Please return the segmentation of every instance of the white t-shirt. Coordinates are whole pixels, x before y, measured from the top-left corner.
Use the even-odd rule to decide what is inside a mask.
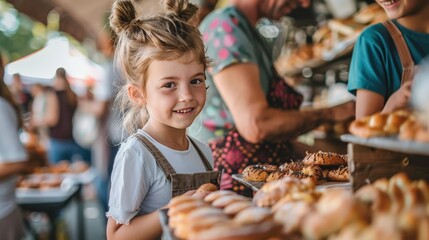
[[[0,138],[0,163],[10,163],[22,161],[27,159],[27,155],[24,147],[19,139],[16,113],[12,107],[4,98],[0,97],[0,127],[1,131]],[[6,216],[16,207],[15,194],[17,176],[12,176],[2,180],[0,180],[0,219]]]
[[[166,205],[171,200],[171,185],[161,168],[157,164],[155,159],[146,147],[135,137],[129,137],[121,146],[115,159],[111,179],[111,186],[109,204],[109,210],[106,215],[115,219],[118,224],[128,224],[130,220],[137,215],[148,214]],[[140,129],[137,133],[145,136],[150,142],[154,144],[165,157],[177,173],[189,173],[206,172],[205,167],[197,151],[189,141],[189,150],[181,151],[174,150],[163,145],[156,141],[148,134]],[[202,142],[192,138],[210,163],[213,166],[212,154],[210,148]]]

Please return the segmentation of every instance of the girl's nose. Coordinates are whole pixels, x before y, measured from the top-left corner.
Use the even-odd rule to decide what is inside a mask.
[[[179,93],[179,101],[188,102],[186,101],[191,101],[193,98],[193,96],[191,88],[188,86],[184,86],[180,88]]]

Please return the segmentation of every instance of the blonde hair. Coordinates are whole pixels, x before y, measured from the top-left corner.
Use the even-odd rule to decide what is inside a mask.
[[[137,13],[133,1],[127,0],[119,0],[113,3],[112,12],[109,23],[118,36],[115,54],[115,63],[125,79],[126,83],[120,90],[116,98],[116,102],[124,115],[123,124],[128,133],[132,133],[143,126],[147,121],[148,116],[145,107],[132,102],[129,98],[127,92],[128,85],[136,86],[144,92],[146,84],[148,72],[148,68],[152,61],[157,60],[180,60],[186,62],[196,61],[204,65],[206,70],[209,62],[205,54],[205,50],[201,35],[196,25],[198,7],[188,2],[188,0],[162,0],[163,11],[154,15],[141,18],[136,17]]]

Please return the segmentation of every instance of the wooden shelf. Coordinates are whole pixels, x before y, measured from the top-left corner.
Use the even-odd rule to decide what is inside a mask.
[[[362,186],[373,182],[381,178],[389,178],[397,173],[402,172],[408,175],[411,179],[416,180],[423,179],[429,181],[429,151],[429,144],[409,141],[403,141],[396,138],[398,137],[385,137],[363,138],[352,135],[342,135],[341,140],[348,143],[348,164],[350,172],[350,178],[352,185],[354,191]]]
[[[345,142],[381,149],[397,152],[411,154],[416,154],[420,155],[429,156],[429,143],[423,143],[411,141],[406,141],[400,140],[396,137],[383,137],[363,138],[355,136],[350,134],[346,134],[341,136],[341,140]]]

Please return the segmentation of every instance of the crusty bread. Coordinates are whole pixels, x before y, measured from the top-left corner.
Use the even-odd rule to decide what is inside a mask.
[[[200,191],[207,192],[212,192],[218,190],[218,188],[215,184],[209,183],[208,183],[201,185],[197,190],[197,192],[202,192]]]
[[[350,133],[360,137],[367,138],[381,136],[399,135],[399,139],[404,140],[409,140],[425,142],[429,142],[429,133],[420,122],[418,122],[412,112],[405,110],[398,110],[391,113],[386,114],[378,113],[359,119],[354,120],[351,124],[349,128]]]
[[[229,190],[220,190],[211,193],[207,195],[204,199],[205,202],[211,203],[220,197],[228,195],[236,195],[238,194],[234,192]]]

